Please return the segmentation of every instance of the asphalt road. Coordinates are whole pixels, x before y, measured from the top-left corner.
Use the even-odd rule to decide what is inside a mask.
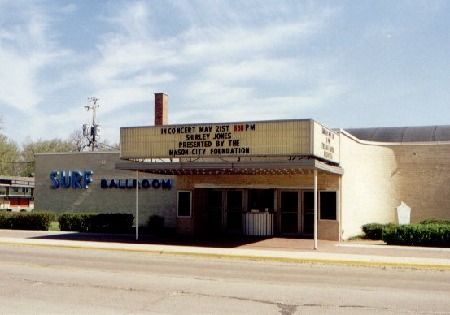
[[[59,248],[34,246],[0,245],[0,314],[225,314],[412,314],[450,314],[450,271],[396,269],[392,268],[336,266],[317,264],[301,264],[185,256],[161,255],[150,253],[107,250]]]

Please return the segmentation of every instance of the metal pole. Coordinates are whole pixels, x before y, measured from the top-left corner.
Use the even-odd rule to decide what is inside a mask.
[[[318,199],[318,190],[317,185],[318,187],[317,180],[317,170],[314,170],[314,249],[317,249],[318,247],[317,243],[318,241]]]
[[[138,240],[139,236],[139,180],[138,171],[136,171],[136,240]]]

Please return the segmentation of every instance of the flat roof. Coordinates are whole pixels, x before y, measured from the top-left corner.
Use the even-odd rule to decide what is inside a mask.
[[[27,177],[7,176],[0,176],[0,186],[17,187],[31,187],[31,188],[35,186],[35,179],[32,177]]]
[[[427,142],[450,141],[450,125],[443,125],[439,126],[434,126],[401,127],[384,127],[362,128],[349,128],[344,130],[359,139],[362,140],[380,142],[390,142],[403,143],[410,142]]]

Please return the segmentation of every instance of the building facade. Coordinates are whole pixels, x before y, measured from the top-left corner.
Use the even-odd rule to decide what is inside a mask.
[[[35,209],[51,211],[58,213],[136,213],[136,184],[139,180],[139,192],[138,196],[140,219],[139,224],[144,226],[151,215],[158,215],[163,216],[167,227],[176,228],[176,178],[172,176],[162,176],[130,171],[117,170],[115,166],[120,160],[120,152],[89,152],[84,153],[52,153],[35,155],[35,177],[36,181],[35,194]]]
[[[138,225],[144,225],[149,217],[156,214],[162,216],[166,227],[175,229],[179,234],[195,234],[208,235],[220,233],[269,236],[273,235],[311,237],[316,233],[319,239],[342,240],[361,233],[361,225],[372,222],[386,223],[397,221],[396,209],[402,202],[411,207],[410,222],[418,222],[427,218],[450,219],[450,132],[437,138],[404,137],[408,132],[403,130],[403,141],[385,136],[382,141],[361,140],[367,129],[355,130],[360,138],[347,131],[330,129],[311,119],[199,124],[167,125],[167,95],[158,93],[155,97],[156,125],[147,127],[121,127],[121,151],[111,153],[43,154],[36,155],[36,208],[61,212],[125,212],[138,214]]]

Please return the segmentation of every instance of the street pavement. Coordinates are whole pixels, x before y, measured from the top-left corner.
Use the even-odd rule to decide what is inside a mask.
[[[273,238],[264,238],[238,236],[218,237],[168,236],[154,236],[142,235],[136,240],[135,235],[127,234],[118,235],[70,232],[0,230],[0,244],[20,246],[39,246],[124,251],[153,253],[159,255],[180,255],[238,259],[265,260],[285,262],[336,264],[367,266],[388,266],[398,268],[409,268],[450,270],[450,248],[407,247],[386,245],[380,241],[373,241],[363,240],[338,242],[319,240],[317,249],[313,249],[313,239],[271,237]]]

